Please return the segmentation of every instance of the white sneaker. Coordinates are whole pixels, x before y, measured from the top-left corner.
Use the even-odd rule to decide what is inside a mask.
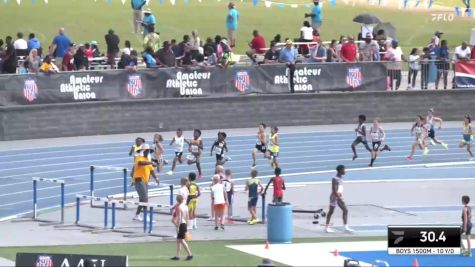
[[[173,175],[173,171],[168,171],[167,174],[168,176],[172,176]]]
[[[133,219],[133,221],[137,221],[142,222],[143,221],[143,217],[142,219],[141,215],[136,215]]]
[[[225,156],[225,161],[228,162],[226,161],[231,161],[232,160],[231,157]]]
[[[206,220],[208,221],[214,221],[216,219],[211,217]]]
[[[470,156],[469,161],[473,161],[474,159],[475,158],[471,157]]]
[[[344,227],[344,228],[346,232],[352,233],[355,231],[347,226]]]
[[[332,229],[333,228],[327,227],[325,229],[326,234],[327,233],[333,233],[336,231]]]

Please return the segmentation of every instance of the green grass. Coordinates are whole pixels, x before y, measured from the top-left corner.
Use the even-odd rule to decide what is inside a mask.
[[[261,244],[265,245],[263,240],[235,240],[233,241],[193,241],[189,243],[195,258],[190,262],[173,262],[168,259],[175,254],[175,242],[116,244],[90,245],[58,246],[16,247],[6,247],[0,248],[0,256],[11,260],[15,260],[16,253],[21,252],[86,254],[99,255],[128,255],[130,266],[210,266],[256,266],[261,262],[261,258],[234,250],[226,247],[228,245]],[[347,237],[343,238],[325,238],[295,239],[293,243],[312,242],[327,242],[350,241],[380,241],[386,239],[383,237]]]
[[[49,45],[58,28],[64,25],[67,33],[75,43],[83,43],[97,40],[100,44],[101,50],[104,51],[104,36],[109,28],[114,28],[122,40],[131,40],[134,47],[140,47],[140,36],[132,35],[131,14],[129,0],[123,6],[120,0],[115,0],[110,4],[105,0],[50,0],[48,5],[42,0],[36,0],[35,6],[28,0],[19,5],[13,0],[6,5],[0,4],[0,36],[15,35],[19,30],[26,33],[35,32],[45,46]],[[324,3],[324,21],[322,31],[324,40],[336,39],[343,34],[357,34],[360,25],[351,21],[356,14],[368,12],[377,14],[382,20],[392,22],[398,29],[398,37],[405,52],[413,47],[420,47],[427,44],[435,30],[445,31],[444,38],[448,39],[451,47],[458,45],[463,40],[468,40],[475,19],[457,18],[451,22],[432,22],[431,17],[431,10],[419,11],[402,10],[362,5],[354,7],[344,4],[343,0],[338,0],[335,8],[331,8],[328,2]],[[194,29],[198,29],[203,40],[207,37],[226,33],[224,24],[227,1],[205,0],[201,4],[196,0],[191,0],[186,7],[182,0],[178,0],[174,7],[167,0],[164,5],[160,5],[157,0],[150,0],[150,6],[158,20],[158,30],[161,34],[162,40],[181,39],[184,34],[188,34]],[[276,7],[266,8],[262,3],[257,7],[252,7],[252,0],[246,0],[242,3],[237,1],[237,8],[241,14],[238,36],[238,53],[247,50],[247,43],[250,39],[252,30],[257,29],[269,40],[277,33],[281,33],[282,37],[297,37],[304,18],[303,14],[309,10],[305,7],[280,9]],[[437,4],[452,5],[462,5],[461,0],[435,0]],[[289,3],[308,3],[310,0],[280,0]]]

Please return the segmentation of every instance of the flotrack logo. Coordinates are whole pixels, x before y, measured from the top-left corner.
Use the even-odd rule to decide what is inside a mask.
[[[92,76],[88,74],[88,75],[81,77],[76,77],[75,75],[71,75],[69,79],[69,83],[62,83],[60,86],[60,93],[73,93],[74,100],[85,100],[96,99],[96,93],[92,90],[92,86],[96,84],[102,84],[104,76]]]
[[[297,91],[312,91],[314,90],[312,85],[310,81],[310,77],[315,76],[320,76],[321,74],[321,68],[309,68],[305,67],[301,69],[296,69],[294,73],[294,90]],[[274,76],[274,84],[277,85],[284,84],[288,84],[288,80],[289,70],[287,67],[285,75],[278,75]]]
[[[166,83],[166,88],[176,88],[180,90],[180,96],[187,96],[202,95],[203,93],[202,89],[199,85],[199,81],[210,80],[211,76],[211,72],[201,72],[195,71],[188,73],[184,73],[180,71],[176,73],[176,79],[168,79]]]

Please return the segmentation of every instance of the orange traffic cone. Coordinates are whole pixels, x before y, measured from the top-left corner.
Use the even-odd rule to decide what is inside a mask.
[[[266,239],[265,245],[265,249],[269,249],[269,243]]]
[[[333,254],[335,257],[340,255],[339,254],[339,253],[337,249],[335,249],[335,252],[334,250]]]
[[[415,267],[419,267],[419,264],[417,258],[415,258],[413,262],[413,265],[411,266]]]

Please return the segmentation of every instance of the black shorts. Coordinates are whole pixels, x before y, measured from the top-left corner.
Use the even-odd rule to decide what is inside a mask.
[[[358,136],[358,138],[357,136],[353,142],[354,145],[358,145],[360,143],[364,143],[362,144],[367,145],[367,141],[362,137],[364,136]]]
[[[233,191],[228,191],[227,193],[228,203],[231,205],[233,202]]]
[[[224,159],[223,155],[216,154],[216,161],[223,161]]]
[[[266,153],[267,149],[266,146],[262,145],[258,145],[256,144],[255,148],[259,151],[263,153]]]
[[[182,158],[183,154],[183,152],[175,152],[175,156],[178,158]]]
[[[185,223],[181,223],[179,226],[177,237],[177,239],[185,239],[185,237],[187,230],[187,224]]]
[[[465,235],[471,235],[472,225],[472,223],[469,223],[467,226],[467,232],[466,230]],[[462,232],[463,230],[463,225],[462,227]]]
[[[379,151],[381,145],[381,141],[376,141],[378,142],[372,142],[372,147],[373,151]]]
[[[258,197],[250,197],[248,201],[248,208],[253,208],[257,206]]]
[[[432,139],[436,138],[435,137],[435,132],[434,128],[431,128],[428,133],[428,137]]]
[[[275,153],[269,150],[270,154],[270,156],[274,156],[272,157],[277,158],[279,154],[279,152],[275,152]]]

